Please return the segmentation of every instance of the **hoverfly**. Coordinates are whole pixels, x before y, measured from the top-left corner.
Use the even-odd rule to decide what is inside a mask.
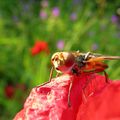
[[[51,80],[54,68],[56,70],[57,74],[57,76],[62,73],[68,73],[81,75],[79,74],[88,74],[93,73],[104,72],[106,82],[108,83],[108,79],[107,75],[105,71],[106,68],[108,68],[108,65],[104,63],[104,60],[115,60],[120,59],[120,56],[108,56],[95,53],[88,52],[86,53],[82,53],[78,51],[74,52],[57,52],[53,54],[51,58],[51,62],[53,66],[50,73],[50,79],[48,80]],[[70,93],[72,86],[72,81],[70,84],[68,96],[68,106],[70,106]]]
[[[51,80],[52,76],[53,69],[55,69],[57,73],[57,77],[60,73],[67,73],[80,74],[85,73],[83,74],[92,73],[105,72],[105,69],[108,68],[108,65],[104,63],[104,60],[113,60],[120,59],[120,56],[108,56],[95,53],[88,52],[86,53],[82,53],[78,51],[74,52],[58,52],[54,53],[51,59],[51,62],[53,66],[52,70],[51,71],[50,78]],[[106,77],[106,81],[107,83],[107,79]]]

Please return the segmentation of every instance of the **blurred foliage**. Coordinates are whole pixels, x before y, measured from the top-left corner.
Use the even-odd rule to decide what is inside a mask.
[[[91,1],[87,0],[58,0],[57,2],[54,0],[49,1],[45,0],[2,0],[0,3],[0,120],[8,120],[12,119],[15,115],[22,107],[25,99],[29,92],[31,88],[39,84],[48,80],[51,66],[50,62],[50,58],[53,53],[57,51],[74,51],[79,50],[83,52],[90,51],[108,55],[120,55],[119,51],[120,41],[120,1],[114,1],[114,5],[112,0],[95,0]],[[111,79],[120,79],[120,61],[108,61],[109,69],[106,71]],[[31,49],[34,45],[36,41],[45,41],[48,45],[50,50],[50,54],[47,54],[43,51],[36,55],[31,55]],[[62,44],[59,42],[62,41]]]

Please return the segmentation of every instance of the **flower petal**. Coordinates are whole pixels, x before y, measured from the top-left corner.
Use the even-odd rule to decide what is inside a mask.
[[[115,81],[117,82],[112,82],[102,89],[100,90],[102,91],[96,91],[94,95],[88,98],[86,103],[82,103],[80,107],[79,106],[79,110],[78,112],[77,119],[75,120],[120,120],[120,81]]]
[[[120,118],[120,106],[119,102],[120,98],[120,82],[112,82],[106,83],[105,81],[105,77],[97,74],[81,75],[75,75],[65,74],[61,76],[53,79],[52,80],[52,81],[40,86],[33,88],[31,92],[24,105],[24,106],[23,110],[19,113],[18,113],[14,119],[15,120],[19,120],[20,118],[23,120],[39,120],[37,119],[46,120],[119,120]],[[71,83],[72,81],[72,87],[70,91],[70,88]],[[69,106],[69,99],[70,101],[71,106]]]
[[[44,85],[33,88],[31,92],[24,105],[22,116],[23,117],[28,120],[38,119],[47,120],[67,120],[65,119],[73,120],[76,118],[76,114],[78,109],[78,107],[81,101],[81,88],[79,79],[78,78],[80,77],[76,77],[68,75],[63,75],[63,76],[53,79],[51,82]],[[70,82],[71,81],[73,81],[73,84],[72,89],[70,93],[70,97],[71,107],[68,106],[68,93]],[[20,114],[20,118],[21,116],[21,111],[19,115],[18,113],[14,119],[14,120],[18,120]]]
[[[36,41],[35,44],[31,49],[31,53],[33,56],[38,54],[42,52],[43,51],[47,53],[49,53],[48,43],[44,41]]]

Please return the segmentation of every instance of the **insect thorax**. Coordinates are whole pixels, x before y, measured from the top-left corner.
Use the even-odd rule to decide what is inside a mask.
[[[75,60],[79,68],[80,68],[84,67],[86,63],[85,62],[85,55],[79,55],[81,56],[77,56]]]

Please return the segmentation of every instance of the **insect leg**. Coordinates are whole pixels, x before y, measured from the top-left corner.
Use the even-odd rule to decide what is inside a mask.
[[[57,72],[56,77],[59,77],[60,73]]]
[[[50,73],[49,80],[46,82],[42,84],[37,86],[38,87],[43,86],[48,83],[51,82],[52,77],[54,68],[52,67],[50,71]]]
[[[73,83],[73,81],[70,81],[70,84],[68,94],[68,107],[71,107],[70,95]]]
[[[96,79],[96,75],[95,74],[91,74],[91,76],[88,75],[88,77],[86,78],[86,82],[85,85],[83,86],[83,88],[82,88],[82,97],[83,97],[84,102],[87,102],[87,99],[89,96],[93,95],[95,91],[95,89],[91,89],[91,86],[95,85],[96,86],[97,85],[96,82],[95,83],[93,79]],[[88,87],[87,89],[89,89],[90,88],[90,92],[89,93],[85,93],[85,89],[86,89],[86,87]],[[90,86],[87,85],[90,84]],[[93,81],[92,81],[93,80]],[[95,84],[96,84],[96,85]],[[87,91],[86,92],[87,92]]]
[[[87,98],[85,94],[85,89],[82,89],[82,93],[83,99],[86,103],[87,102]]]
[[[49,81],[51,81],[53,73],[54,67],[52,67],[50,71]]]
[[[105,79],[106,83],[109,83],[108,77],[108,73],[107,75],[106,71],[103,71],[105,76]]]
[[[87,97],[85,93],[85,90],[89,83],[91,82],[92,78],[88,79],[88,76],[86,79],[86,82],[83,88],[82,89],[82,93],[83,99],[86,103],[87,101]]]

